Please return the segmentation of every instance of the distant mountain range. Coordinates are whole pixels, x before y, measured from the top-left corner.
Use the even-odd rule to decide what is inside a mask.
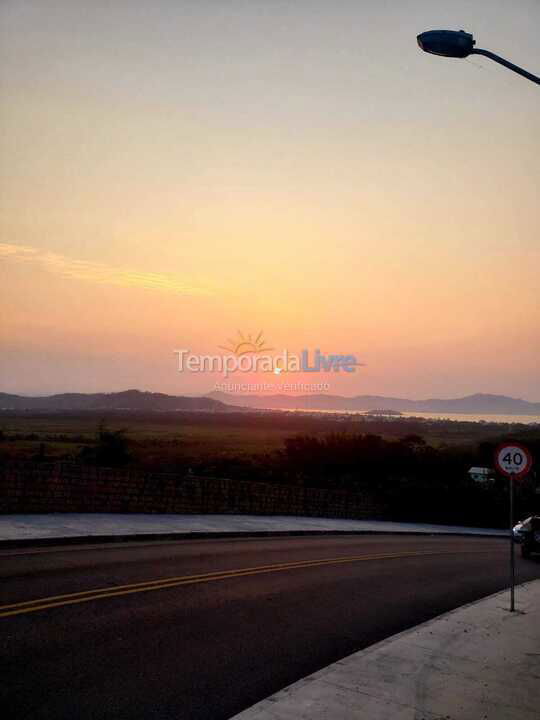
[[[0,392],[0,410],[48,410],[52,411],[103,410],[164,411],[186,410],[191,411],[218,411],[225,412],[242,408],[305,410],[364,411],[375,409],[379,411],[439,413],[540,415],[540,404],[500,395],[477,394],[455,399],[443,399],[413,400],[370,395],[350,397],[323,394],[294,396],[284,395],[259,396],[255,395],[237,395],[217,392],[201,397],[178,396],[135,390],[128,390],[123,392],[86,394],[82,393],[70,393],[39,397],[28,397]]]
[[[219,392],[212,392],[208,396],[229,405],[257,408],[350,411],[367,411],[372,409],[404,412],[481,414],[540,415],[540,404],[500,395],[484,394],[477,394],[455,399],[438,399],[416,400],[369,395],[349,397],[323,394],[313,394],[297,396],[281,395],[258,396],[254,395],[236,395]]]
[[[93,410],[169,411],[183,410],[198,411],[226,411],[231,409],[218,400],[208,397],[198,397],[174,396],[160,393],[144,392],[137,390],[128,390],[123,392],[86,394],[80,393],[70,393],[39,397],[26,397],[12,394],[0,393],[0,410],[49,410],[54,411]]]

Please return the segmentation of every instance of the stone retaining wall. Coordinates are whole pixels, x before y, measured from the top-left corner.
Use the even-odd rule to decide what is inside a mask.
[[[382,508],[366,496],[339,490],[327,490],[238,480],[161,474],[146,474],[128,470],[99,468],[67,463],[45,464],[39,463],[22,463],[0,467],[0,513],[97,512],[134,513],[182,513],[201,514],[234,513],[273,515],[298,515],[337,518],[372,518],[385,516]]]

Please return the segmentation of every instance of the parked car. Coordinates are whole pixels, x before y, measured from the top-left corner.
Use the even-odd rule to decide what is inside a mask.
[[[521,550],[523,558],[527,558],[534,553],[540,553],[540,516],[531,516],[528,520],[520,532],[522,539]]]
[[[524,535],[525,535],[529,526],[532,516],[530,516],[517,523],[513,528],[513,535],[515,542],[519,543],[523,542]]]

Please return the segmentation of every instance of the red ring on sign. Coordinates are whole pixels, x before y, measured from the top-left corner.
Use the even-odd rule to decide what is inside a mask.
[[[508,477],[520,478],[528,474],[532,466],[533,462],[532,456],[529,449],[519,442],[504,442],[497,446],[494,456],[495,458],[495,466],[498,471]],[[522,451],[526,459],[526,466],[519,472],[510,472],[499,465],[498,459],[499,453],[505,448],[516,448]]]

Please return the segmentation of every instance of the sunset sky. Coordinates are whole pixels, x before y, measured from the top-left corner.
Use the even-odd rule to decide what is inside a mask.
[[[188,348],[194,353],[216,353],[238,331],[263,335],[271,348],[353,354],[364,364],[353,373],[293,377],[286,381],[328,381],[333,394],[379,394],[414,398],[455,397],[475,392],[502,393],[540,402],[540,88],[482,57],[456,61],[423,54],[415,44],[418,32],[438,27],[473,31],[478,44],[540,74],[539,0],[411,0],[407,2],[376,0],[116,0],[3,0],[0,6],[0,173],[0,261],[2,268],[2,391],[29,394],[108,391],[136,388],[181,394],[209,392],[218,378],[210,374],[177,373],[174,349]],[[272,376],[244,376],[237,381],[276,381]]]

